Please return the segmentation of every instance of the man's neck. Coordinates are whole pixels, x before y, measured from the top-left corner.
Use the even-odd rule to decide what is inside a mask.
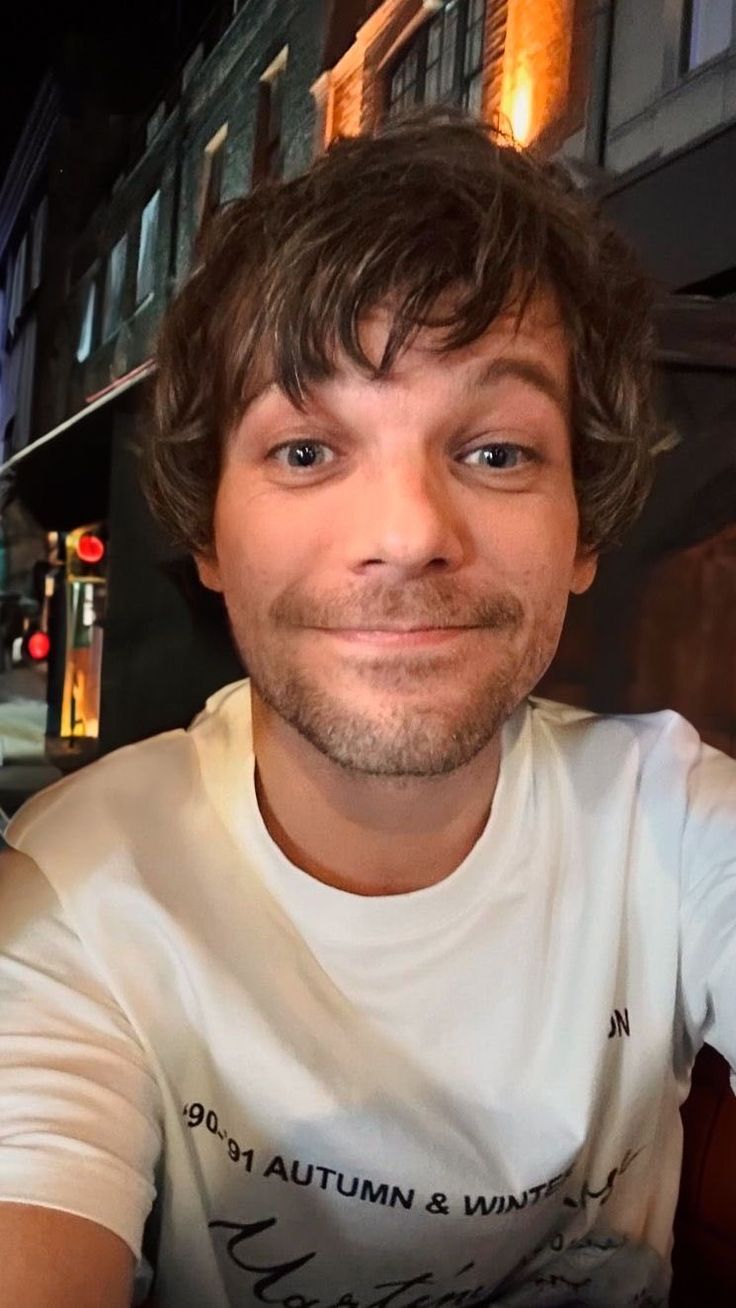
[[[497,736],[471,763],[447,775],[429,778],[379,778],[350,773],[329,760],[275,714],[252,692],[257,799],[268,833],[290,861],[321,882],[355,894],[375,896],[410,892],[438,883],[454,871],[471,851],[487,821],[499,774],[500,742]]]

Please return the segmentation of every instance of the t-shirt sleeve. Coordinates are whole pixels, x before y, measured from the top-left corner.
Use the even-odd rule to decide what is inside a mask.
[[[143,1048],[129,1022],[97,972],[83,945],[66,920],[57,896],[33,861],[10,849],[0,855],[0,1200],[21,1202],[64,1210],[87,1218],[117,1233],[140,1259],[143,1228],[154,1198],[154,1168],[161,1149],[161,1113],[158,1089]]]
[[[736,1092],[736,761],[698,742],[690,770],[687,811],[682,851],[681,984],[687,1030],[695,1050],[705,1041],[725,1057],[732,1070],[732,1085]]]

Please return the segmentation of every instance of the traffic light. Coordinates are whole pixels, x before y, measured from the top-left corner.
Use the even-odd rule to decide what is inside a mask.
[[[28,659],[33,663],[44,662],[48,657],[51,646],[50,638],[46,632],[37,628],[26,636],[24,643]]]
[[[76,543],[76,552],[82,563],[94,565],[102,561],[106,551],[105,544],[101,537],[90,532],[86,532],[79,537]]]
[[[48,633],[40,624],[38,618],[24,618],[21,633],[12,640],[11,651],[11,666],[17,666],[21,664],[28,666],[35,666],[47,662],[51,649],[51,641]]]
[[[90,527],[76,529],[66,534],[65,543],[66,569],[68,579],[75,580],[102,579],[104,572],[103,562],[106,557],[106,543],[101,527]]]

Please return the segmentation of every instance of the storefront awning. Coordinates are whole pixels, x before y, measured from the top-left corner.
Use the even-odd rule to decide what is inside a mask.
[[[116,422],[125,417],[132,426],[140,398],[139,386],[156,370],[153,360],[149,360],[91,398],[86,406],[12,456],[0,468],[0,477],[12,496],[19,498],[43,528],[50,530],[68,530],[82,523],[106,517],[109,492],[111,440]]]
[[[736,157],[736,125],[731,123],[698,143],[689,145],[612,181],[603,200],[605,212],[638,251],[648,271],[670,290],[681,290],[704,283],[736,266],[736,240],[734,236],[734,161]]]

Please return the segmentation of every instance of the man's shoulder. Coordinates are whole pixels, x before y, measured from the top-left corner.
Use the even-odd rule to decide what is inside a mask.
[[[233,716],[242,715],[243,702],[251,704],[246,682],[239,682],[216,691],[187,729],[177,728],[122,747],[38,793],[21,808],[9,825],[5,835],[8,845],[27,853],[43,866],[72,861],[72,854],[88,863],[93,855],[100,861],[138,843],[142,835],[183,826],[187,817],[199,811],[202,799],[200,738],[210,739],[216,751],[222,747],[222,729],[233,731]]]
[[[109,818],[113,811],[123,814],[132,806],[155,807],[162,810],[182,799],[198,780],[197,755],[192,746],[198,735],[218,730],[242,701],[246,683],[240,682],[222,688],[213,694],[188,728],[178,728],[155,735],[117,749],[39,792],[26,802],[9,824],[6,837],[10,845],[17,845],[33,827],[40,823],[67,821],[76,815],[90,818],[104,811]]]
[[[6,838],[12,845],[35,824],[43,820],[57,820],[75,810],[87,810],[116,794],[122,800],[131,790],[139,794],[154,785],[158,788],[174,777],[171,766],[185,754],[187,736],[184,730],[173,730],[120,748],[77,771],[65,776],[29,799],[12,819],[7,830]]]
[[[251,701],[249,680],[245,678],[223,686],[208,697],[202,710],[195,717],[187,730],[198,747],[201,742],[218,741],[223,744],[225,739],[234,735],[242,741],[251,739]]]
[[[641,770],[663,772],[685,779],[700,762],[705,747],[695,726],[679,713],[669,709],[638,713],[605,713],[564,704],[534,695],[528,701],[535,739],[566,758],[585,767],[595,762],[617,769],[628,759]],[[736,769],[736,762],[721,755],[725,761]]]
[[[625,713],[602,711],[553,700],[533,693],[528,702],[535,717],[546,720],[555,727],[562,729],[573,727],[588,733],[592,731],[599,733],[623,728],[627,732],[643,739],[651,739],[673,733],[698,734],[695,727],[681,714],[669,708],[654,711]]]

